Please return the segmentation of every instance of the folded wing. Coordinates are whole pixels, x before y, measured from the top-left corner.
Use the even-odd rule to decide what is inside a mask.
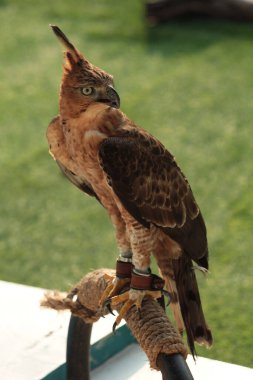
[[[207,268],[207,242],[205,225],[189,184],[187,180],[176,163],[174,158],[159,141],[141,129],[126,127],[117,136],[108,138],[102,142],[99,153],[101,165],[107,176],[108,182],[128,212],[145,227],[149,227],[151,223],[162,229],[167,234],[181,245],[184,251],[199,264]]]

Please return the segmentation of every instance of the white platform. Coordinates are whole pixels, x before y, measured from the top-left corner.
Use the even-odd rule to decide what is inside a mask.
[[[150,369],[145,355],[136,344],[131,344],[120,353],[109,360],[103,365],[92,371],[91,380],[109,380],[113,379],[122,380],[162,380],[161,373]],[[222,380],[226,379],[233,380],[253,380],[253,369],[251,369],[214,360],[207,359],[200,357],[195,364],[191,356],[187,360],[188,365],[195,380]]]
[[[40,308],[40,302],[45,291],[42,289],[0,281],[0,361],[0,380],[39,380],[65,362],[66,340],[70,314],[66,312],[61,312]],[[154,380],[162,378],[160,373],[149,369],[146,357],[136,344],[132,344],[123,351],[92,372],[91,380],[108,380],[114,378],[118,380]],[[237,380],[253,380],[253,370],[248,368],[202,358],[198,358],[196,366],[190,357],[188,363],[193,374],[195,380],[222,380],[226,377]],[[114,319],[114,316],[108,316],[95,324],[93,328],[91,342],[93,343],[110,333]]]

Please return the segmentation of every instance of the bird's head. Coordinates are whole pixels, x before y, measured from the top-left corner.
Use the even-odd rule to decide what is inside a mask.
[[[102,102],[107,104],[112,107],[116,108],[120,108],[120,100],[119,96],[114,88],[113,77],[101,69],[92,64],[77,50],[60,29],[58,26],[51,25],[52,29],[64,47],[64,54],[65,58],[63,75],[61,87],[60,102],[60,112],[65,114],[65,116],[74,117],[85,111],[89,105],[95,102]]]

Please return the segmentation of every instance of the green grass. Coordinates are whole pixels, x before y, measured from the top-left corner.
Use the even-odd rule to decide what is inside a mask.
[[[159,138],[176,155],[178,162],[189,179],[206,221],[209,235],[211,272],[207,280],[199,276],[202,297],[207,317],[214,334],[214,347],[209,351],[198,349],[200,355],[250,366],[253,361],[252,341],[253,333],[252,279],[253,213],[252,201],[253,173],[252,157],[253,147],[252,129],[253,119],[253,25],[199,20],[166,24],[151,30],[145,25],[141,2],[131,0],[123,3],[110,0],[50,1],[2,1],[0,3],[1,66],[0,139],[1,143],[0,158],[1,171],[0,182],[0,279],[49,288],[66,289],[91,269],[114,265],[117,252],[112,227],[104,210],[93,200],[85,196],[65,180],[49,155],[45,134],[50,119],[57,114],[58,92],[61,75],[62,54],[60,46],[48,26],[49,22],[58,24],[85,55],[93,62],[113,74],[122,100],[122,108],[127,115]]]

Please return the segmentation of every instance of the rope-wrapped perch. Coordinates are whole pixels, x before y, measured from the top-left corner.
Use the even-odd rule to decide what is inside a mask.
[[[185,359],[187,355],[187,350],[180,335],[178,334],[166,315],[162,307],[153,299],[148,297],[144,299],[140,313],[134,306],[129,310],[125,317],[126,322],[141,347],[149,358],[151,368],[158,370],[157,362],[157,358],[160,353],[170,354],[180,353]],[[109,269],[101,269],[88,273],[68,294],[64,293],[54,292],[46,294],[41,303],[42,306],[49,307],[58,310],[62,310],[69,309],[73,315],[80,317],[87,323],[92,323],[98,320],[101,316],[101,312],[98,305],[103,292],[115,274],[115,272]],[[117,305],[116,310],[118,311],[122,305]]]

